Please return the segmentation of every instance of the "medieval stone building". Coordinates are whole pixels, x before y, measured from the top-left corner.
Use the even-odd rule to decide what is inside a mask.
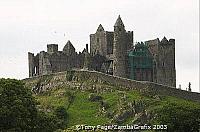
[[[34,56],[34,53],[28,53],[29,69],[29,77],[48,74],[73,69],[83,69],[93,70],[116,76],[142,81],[150,81],[158,83],[175,87],[176,85],[175,55],[175,40],[171,39],[167,40],[165,37],[160,41],[158,38],[156,39],[134,44],[133,37],[133,31],[126,31],[125,27],[122,21],[120,15],[114,25],[114,31],[105,31],[102,25],[100,24],[95,33],[90,35],[90,52],[89,52],[87,43],[85,49],[81,52],[77,53],[74,47],[70,41],[67,42],[62,51],[58,51],[58,44],[51,44],[47,45],[47,52],[43,51]]]

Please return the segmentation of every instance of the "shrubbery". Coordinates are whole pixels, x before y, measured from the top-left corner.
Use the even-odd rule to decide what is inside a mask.
[[[199,106],[198,108],[194,106],[182,103],[181,104],[177,103],[167,103],[160,108],[156,110],[156,120],[155,118],[154,123],[166,125],[168,126],[168,131],[179,132],[199,132],[200,128],[200,110]]]
[[[13,79],[0,79],[0,131],[53,131],[64,126],[63,122],[66,121],[66,112],[64,108],[57,108],[54,115],[48,115],[41,111],[38,111],[36,107],[37,103],[31,93],[24,85],[21,81]]]

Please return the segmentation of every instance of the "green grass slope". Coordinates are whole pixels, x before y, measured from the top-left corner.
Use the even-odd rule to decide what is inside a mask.
[[[37,94],[33,94],[39,103],[38,105],[38,109],[48,114],[53,115],[55,112],[55,110],[61,107],[67,111],[67,117],[65,121],[64,127],[65,131],[71,131],[76,128],[77,125],[82,125],[82,124],[95,126],[100,125],[111,125],[115,124],[120,125],[127,125],[125,124],[134,125],[142,125],[147,124],[152,126],[151,131],[157,131],[153,129],[154,125],[158,125],[157,129],[165,131],[178,131],[182,132],[199,131],[200,127],[200,103],[169,96],[159,95],[148,93],[143,93],[137,90],[131,90],[124,88],[115,86],[111,84],[104,83],[94,82],[88,79],[78,80],[74,81],[70,79],[70,80],[59,81],[59,78],[54,78],[50,76],[49,77],[45,77],[39,80],[26,81],[26,85],[31,88],[40,82],[40,86],[50,85],[50,88],[39,92]],[[167,125],[166,129],[161,125]]]

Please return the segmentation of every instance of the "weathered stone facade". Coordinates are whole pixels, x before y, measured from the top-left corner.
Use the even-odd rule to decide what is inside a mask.
[[[161,41],[158,38],[154,40],[147,41],[145,42],[149,49],[153,57],[153,80],[154,82],[175,87],[176,85],[176,77],[175,60],[175,39],[171,39],[167,40],[165,36]]]
[[[34,76],[50,74],[52,73],[64,71],[74,68],[83,68],[85,54],[87,50],[85,49],[84,48],[83,52],[78,52],[80,53],[75,52],[75,49],[70,41],[68,41],[65,46],[64,45],[63,51],[58,51],[58,45],[56,44],[48,44],[47,47],[47,52],[43,51],[42,51],[35,56],[34,55],[34,54],[29,52],[28,54],[29,64],[29,77],[33,77]]]
[[[176,85],[175,57],[175,40],[170,38],[169,42],[165,37],[160,41],[159,39],[151,40],[144,42],[144,44],[147,48],[149,52],[151,57],[146,57],[134,56],[133,59],[138,61],[130,61],[129,54],[131,52],[136,52],[136,45],[134,45],[133,36],[133,31],[126,31],[125,27],[122,21],[120,15],[114,25],[114,31],[105,31],[102,25],[100,24],[95,34],[90,34],[90,53],[88,49],[88,44],[82,52],[77,53],[74,47],[70,41],[64,46],[63,51],[58,51],[58,45],[54,44],[47,45],[47,52],[42,51],[35,56],[33,53],[28,53],[29,67],[29,77],[48,74],[58,72],[65,71],[69,69],[85,69],[99,71],[104,73],[122,77],[127,78],[131,78],[131,70],[134,69],[132,63],[138,62],[145,65],[146,58],[151,58],[152,60],[151,66],[147,67],[140,65],[137,68],[137,76],[134,80],[151,81],[158,83],[175,87]]]

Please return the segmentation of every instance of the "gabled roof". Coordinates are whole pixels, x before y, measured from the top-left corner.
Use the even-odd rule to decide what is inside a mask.
[[[124,27],[123,21],[122,20],[120,16],[121,15],[119,15],[116,21],[114,26],[119,26]]]
[[[102,32],[100,31],[104,31],[104,29],[102,25],[100,24],[98,27],[97,31]]]
[[[169,42],[168,41],[166,37],[164,35],[164,37],[161,41],[161,43],[165,44]]]
[[[75,50],[75,49],[71,42],[68,40],[66,44],[63,49],[63,51],[69,52],[67,51],[71,50]]]

